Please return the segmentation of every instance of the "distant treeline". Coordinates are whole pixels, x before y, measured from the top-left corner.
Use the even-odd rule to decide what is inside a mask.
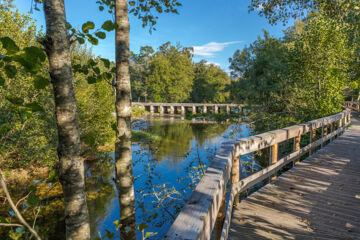
[[[210,64],[203,60],[198,63],[194,63],[192,59],[193,56],[191,48],[185,48],[180,45],[173,46],[169,41],[159,47],[158,51],[155,52],[151,46],[147,46],[141,47],[138,54],[132,52],[130,70],[133,101],[175,102],[190,102],[213,103],[220,103],[229,101],[229,87],[231,79],[226,72],[214,64]]]

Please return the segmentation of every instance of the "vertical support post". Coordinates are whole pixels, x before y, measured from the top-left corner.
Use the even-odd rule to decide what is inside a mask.
[[[342,135],[343,120],[342,118],[341,118],[338,123],[338,130],[340,130],[340,133],[339,131],[338,136]]]
[[[311,143],[315,142],[316,138],[316,130],[315,128],[314,130],[312,125],[312,130],[310,132],[310,143]],[[315,152],[315,148],[311,148],[309,152],[309,156],[313,154]]]
[[[301,150],[300,149],[301,135],[300,135],[294,138],[294,150],[293,148],[294,152]],[[295,165],[299,162],[299,158],[297,158],[293,163],[293,165]]]
[[[194,104],[192,107],[192,114],[196,114],[196,106]]]
[[[231,184],[235,184],[235,183],[239,182],[240,178],[240,157],[236,157],[233,159],[233,163],[231,173]],[[239,195],[238,193],[235,197],[234,195],[234,203],[236,206],[239,202]]]
[[[164,113],[164,107],[160,105],[159,107],[159,111],[160,115],[163,115]]]
[[[183,106],[179,107],[181,108],[181,115],[185,115],[186,114],[185,109],[185,107]]]
[[[175,111],[174,110],[174,106],[170,106],[170,114],[172,114],[173,115]]]
[[[203,107],[203,113],[207,113],[207,106],[205,104]]]
[[[322,128],[322,138],[324,138],[327,134],[327,125],[324,125]],[[323,139],[322,142],[321,147],[324,147],[325,146],[325,142]]]
[[[230,114],[230,106],[226,105],[226,113],[229,114]]]
[[[242,111],[243,110],[241,105],[238,106],[239,112],[240,114]]]
[[[219,113],[219,109],[218,105],[215,105],[214,108],[214,113],[217,114]]]
[[[270,158],[271,156],[270,163],[271,165],[276,163],[278,160],[278,143],[275,143],[275,144],[271,146],[271,151]],[[277,179],[276,172],[271,178],[272,182],[273,181]]]
[[[152,105],[150,105],[150,113],[153,114],[154,112],[154,106]]]
[[[221,238],[221,234],[222,232],[223,226],[225,219],[226,209],[225,207],[226,191],[224,191],[224,195],[223,195],[221,203],[218,214],[216,218],[216,220],[214,228],[214,240],[218,240]]]

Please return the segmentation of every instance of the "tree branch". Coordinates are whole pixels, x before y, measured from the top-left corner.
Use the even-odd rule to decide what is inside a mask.
[[[0,223],[0,226],[9,227],[23,227],[23,225],[19,224],[12,224],[4,223]]]
[[[37,240],[41,240],[40,236],[38,234],[25,220],[13,202],[9,193],[4,179],[1,173],[0,174],[0,179],[1,185],[8,201],[10,205],[18,219],[31,233]]]

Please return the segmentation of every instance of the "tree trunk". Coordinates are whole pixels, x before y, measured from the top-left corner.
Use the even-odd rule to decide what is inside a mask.
[[[64,0],[44,0],[44,10],[46,22],[46,38],[43,43],[49,60],[50,75],[54,91],[55,108],[58,131],[58,155],[60,163],[59,168],[59,178],[62,185],[64,197],[66,232],[66,238],[77,240],[90,239],[90,228],[85,191],[84,170],[84,164],[83,159],[80,155],[81,151],[81,147],[76,103],[74,94],[73,79],[69,46],[69,41],[65,24],[66,22]]]
[[[116,7],[115,20],[118,26],[116,30],[116,101],[115,105],[116,109],[117,129],[115,147],[115,156],[116,186],[118,191],[118,195],[120,208],[120,222],[122,225],[120,229],[121,238],[129,240],[133,239],[136,240],[135,206],[134,183],[132,164],[131,145],[131,92],[129,68],[130,63],[129,42],[129,38],[130,28],[128,16],[127,0],[116,0]]]

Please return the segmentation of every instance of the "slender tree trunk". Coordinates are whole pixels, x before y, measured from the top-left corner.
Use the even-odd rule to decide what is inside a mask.
[[[131,145],[131,92],[129,68],[130,63],[129,42],[129,38],[130,28],[128,16],[127,0],[116,0],[116,6],[115,20],[118,26],[116,30],[116,101],[115,105],[116,109],[117,125],[117,130],[115,146],[115,158],[116,184],[118,192],[120,211],[120,222],[122,226],[120,230],[121,238],[128,240],[136,239],[135,206],[134,183],[132,164]]]
[[[69,41],[65,24],[66,22],[64,0],[44,0],[44,10],[46,22],[46,38],[43,43],[49,60],[50,74],[54,90],[55,108],[58,131],[58,155],[60,163],[59,170],[59,178],[62,185],[64,195],[66,234],[67,240],[77,240],[90,239],[90,226],[86,200],[84,174],[84,164],[83,159],[80,155],[81,151],[80,135],[79,132],[77,110],[74,92]]]

